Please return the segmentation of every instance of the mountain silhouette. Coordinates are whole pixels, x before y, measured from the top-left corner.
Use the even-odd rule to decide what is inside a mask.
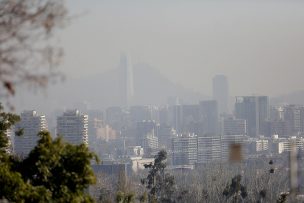
[[[22,96],[22,101],[18,108],[22,110],[28,108],[34,108],[42,109],[44,111],[50,111],[50,109],[63,108],[63,107],[70,108],[76,103],[85,101],[89,103],[91,108],[98,109],[103,109],[110,106],[116,106],[121,105],[121,94],[119,76],[119,68],[111,69],[103,73],[90,76],[86,76],[78,79],[71,79],[67,80],[63,83],[51,86],[44,95],[37,95],[27,94]],[[131,101],[131,105],[162,105],[166,104],[168,97],[178,97],[185,103],[198,103],[198,101],[207,98],[203,95],[188,89],[167,79],[156,69],[146,64],[136,64],[133,69],[134,85],[134,96]]]

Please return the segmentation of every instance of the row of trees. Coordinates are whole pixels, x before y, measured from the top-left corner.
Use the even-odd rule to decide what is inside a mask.
[[[289,174],[286,169],[288,166],[288,156],[270,161],[267,157],[242,163],[227,164],[213,163],[207,164],[190,171],[185,170],[169,172],[166,168],[167,153],[161,150],[155,157],[154,162],[145,166],[146,170],[127,179],[125,175],[121,175],[118,177],[104,177],[101,179],[97,178],[98,182],[93,191],[97,194],[95,197],[97,202],[164,202],[168,203],[197,202],[254,202],[258,203],[265,202],[302,202],[289,195]]]

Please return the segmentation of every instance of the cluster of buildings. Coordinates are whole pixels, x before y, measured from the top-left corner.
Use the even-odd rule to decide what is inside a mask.
[[[184,104],[177,98],[170,98],[167,104],[161,107],[140,105],[119,107],[119,106],[110,107],[102,111],[87,110],[82,113],[78,110],[69,110],[56,117],[56,126],[50,129],[53,134],[61,137],[66,141],[73,144],[86,144],[100,156],[104,163],[124,163],[129,161],[135,171],[143,167],[144,163],[149,163],[160,149],[164,149],[168,151],[170,161],[173,166],[193,166],[197,164],[204,164],[216,161],[223,162],[231,160],[233,146],[239,146],[238,152],[242,159],[264,155],[275,155],[290,151],[292,143],[296,143],[297,148],[302,150],[304,146],[304,140],[302,136],[304,132],[304,106],[296,105],[286,105],[270,106],[268,96],[235,96],[234,109],[229,111],[228,81],[224,75],[216,75],[213,80],[213,99],[200,101],[196,104]],[[14,128],[23,130],[23,136],[15,136],[12,140],[14,152],[21,155],[27,155],[36,144],[38,139],[37,132],[48,129],[45,115],[38,115],[36,111],[26,111],[21,114],[21,120]],[[126,91],[126,104],[134,91]],[[133,90],[131,81],[124,81],[129,85],[127,89]],[[127,63],[122,59],[122,65]],[[126,67],[126,72],[131,72]]]
[[[24,156],[28,155],[31,150],[36,146],[39,139],[38,133],[41,131],[48,130],[47,121],[45,115],[40,115],[35,111],[25,111],[20,114],[21,121],[14,126],[14,130],[17,131],[22,130],[22,134],[18,136],[14,136],[13,141],[13,148],[13,152],[20,156]],[[56,130],[58,136],[62,136],[65,141],[74,144],[84,144],[88,145],[88,116],[81,113],[77,110],[70,110],[65,112],[60,116],[58,116],[57,121],[57,126]]]
[[[192,118],[197,118],[189,123],[185,122],[180,122],[179,134],[174,137],[172,143],[172,161],[173,165],[185,165],[202,164],[217,161],[225,162],[231,160],[231,154],[232,146],[237,144],[241,148],[240,152],[242,159],[251,158],[257,158],[262,155],[271,156],[290,151],[293,144],[297,147],[298,150],[303,150],[304,145],[304,141],[303,137],[304,133],[303,129],[304,125],[304,106],[300,105],[283,105],[273,106],[269,105],[269,98],[266,96],[237,96],[235,99],[234,109],[233,113],[219,112],[216,100],[201,103],[195,107],[197,113],[191,114]],[[185,111],[179,115],[191,115]],[[182,120],[189,120],[186,118],[178,118],[177,121]],[[189,110],[189,105],[184,108]],[[207,110],[203,110],[208,105]],[[186,133],[183,129],[187,129]]]

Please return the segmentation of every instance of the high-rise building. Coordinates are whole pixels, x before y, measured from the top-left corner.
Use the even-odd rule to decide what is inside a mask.
[[[120,65],[119,69],[121,74],[120,77],[120,87],[122,99],[121,97],[122,104],[121,105],[125,107],[129,106],[131,102],[134,95],[134,89],[133,70],[133,66],[130,61],[126,54],[122,53],[120,57]]]
[[[213,79],[213,99],[217,101],[218,105],[219,113],[228,113],[229,92],[229,90],[228,81],[225,75],[215,75]]]
[[[245,135],[247,134],[246,127],[246,120],[244,119],[226,118],[225,118],[222,123],[222,135]]]
[[[47,130],[47,124],[46,119],[44,115],[38,115],[36,111],[24,111],[21,115],[21,121],[15,125],[16,130],[23,129],[23,134],[20,136],[15,136],[14,141],[14,152],[17,154],[21,156],[25,156],[36,146],[39,139],[38,133],[43,130]]]
[[[247,128],[247,132],[249,136],[255,136],[262,135],[263,133],[263,123],[269,119],[269,101],[267,96],[238,96],[237,98],[236,96],[235,109],[235,114],[236,118],[241,119],[245,119],[246,121]]]
[[[199,132],[198,125],[199,127],[198,122],[200,117],[199,110],[199,105],[182,105],[182,132],[185,133],[193,133],[197,134]]]
[[[282,106],[270,106],[270,111],[269,109],[270,113],[269,116],[271,121],[284,120],[284,107]]]
[[[300,105],[288,104],[290,105],[272,106],[270,112],[270,120],[267,124],[267,131],[269,136],[276,134],[280,136],[286,137],[293,136],[302,135],[304,132],[304,106]]]
[[[156,155],[158,152],[158,137],[155,136],[154,131],[152,131],[145,135],[141,140],[141,146],[143,147],[145,156],[149,157],[152,156]]]
[[[218,109],[217,102],[214,100],[207,100],[205,101],[201,101],[199,105],[199,118],[202,123],[203,127],[203,132],[199,136],[208,134],[210,135],[214,135],[218,134]]]
[[[216,136],[212,135],[214,136],[198,136],[197,141],[197,145],[198,149],[197,154],[197,163],[207,163],[217,161],[221,161],[221,138],[220,136]]]
[[[199,105],[173,105],[175,106],[170,106],[169,109],[168,123],[176,130],[178,134],[197,133],[198,133],[197,125],[200,118]]]
[[[180,134],[182,135],[177,135],[172,138],[172,146],[173,158],[172,156],[173,165],[194,165],[197,161],[197,135],[193,134],[186,134],[184,135]]]
[[[299,105],[288,105],[284,106],[284,121],[288,122],[289,123],[292,135],[298,135],[304,132],[303,130],[304,122],[304,107]]]
[[[57,133],[58,135],[63,137],[64,140],[72,144],[87,144],[88,146],[88,115],[83,114],[78,110],[68,110],[63,113],[63,115],[58,117],[57,120]]]

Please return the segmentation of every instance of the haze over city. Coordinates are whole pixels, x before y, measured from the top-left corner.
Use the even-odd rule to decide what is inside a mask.
[[[304,1],[244,0],[155,0],[151,1],[129,0],[0,0],[0,151],[0,202],[67,202],[134,203],[269,202],[285,203],[304,202],[304,58]]]
[[[65,54],[64,63],[60,66],[60,70],[65,73],[66,79],[62,86],[67,85],[76,78],[84,82],[92,76],[102,75],[108,71],[118,67],[121,52],[127,53],[132,64],[147,64],[155,69],[164,77],[174,83],[207,97],[212,95],[212,77],[217,74],[225,74],[229,80],[230,90],[230,96],[255,94],[275,97],[284,94],[303,90],[302,70],[304,65],[304,60],[302,56],[304,46],[302,38],[304,34],[304,14],[302,10],[304,2],[300,1],[195,1],[155,1],[151,2],[133,1],[91,1],[68,1],[68,7],[72,20],[57,38],[64,49]],[[106,96],[108,92],[99,92],[101,101]],[[47,91],[42,96],[53,97],[52,91]],[[25,95],[22,100],[27,100]],[[97,88],[88,86],[91,89]]]

